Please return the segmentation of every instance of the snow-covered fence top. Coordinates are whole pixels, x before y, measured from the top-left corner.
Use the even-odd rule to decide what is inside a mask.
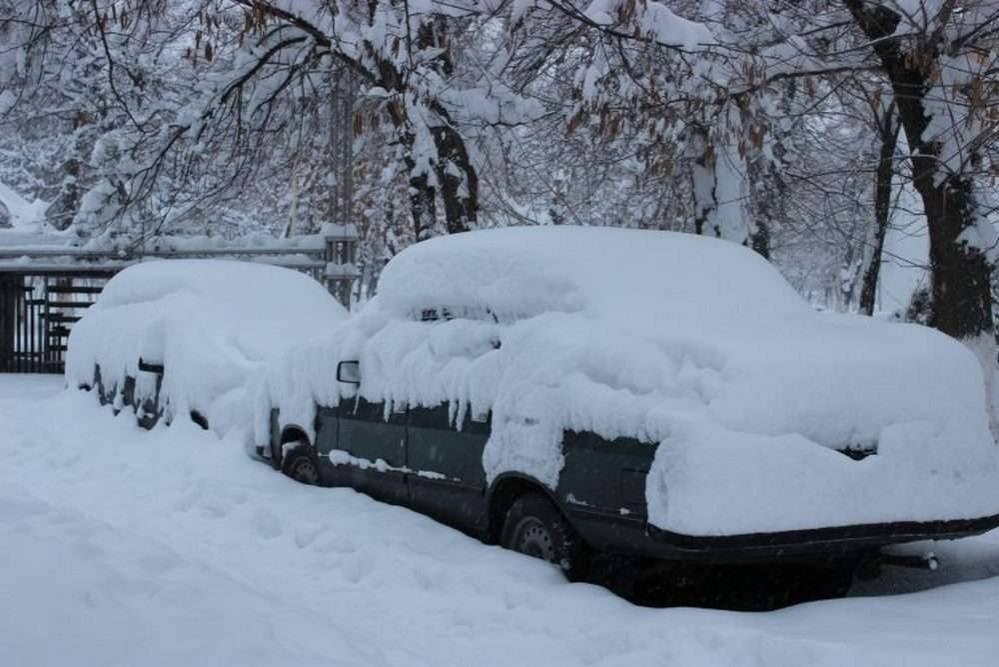
[[[260,262],[298,270],[310,275],[323,284],[343,303],[349,303],[350,288],[358,273],[355,265],[358,236],[355,226],[326,224],[318,234],[281,239],[260,235],[231,240],[206,237],[163,237],[152,239],[143,244],[119,248],[61,245],[49,242],[11,245],[3,245],[4,238],[0,235],[0,272],[41,274],[80,275],[113,273],[146,258],[170,259],[225,258]]]
[[[260,235],[232,241],[203,237],[164,237],[147,241],[143,246],[119,248],[71,246],[60,242],[57,235],[22,234],[0,229],[0,372],[61,372],[70,331],[110,277],[130,266],[151,259],[234,259],[289,268],[310,275],[344,304],[349,304],[352,285],[358,274],[355,264],[358,234],[353,226],[325,225],[319,234],[283,239]]]

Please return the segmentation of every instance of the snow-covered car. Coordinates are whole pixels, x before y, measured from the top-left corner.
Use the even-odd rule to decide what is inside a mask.
[[[71,329],[66,360],[66,376],[68,385],[94,391],[101,402],[135,411],[139,423],[149,429],[160,420],[168,423],[178,415],[189,416],[198,423],[222,433],[251,419],[246,389],[250,379],[265,361],[344,322],[348,312],[316,280],[295,270],[249,262],[214,260],[161,260],[136,264],[118,273],[107,283],[96,302]]]
[[[574,568],[592,550],[667,559],[741,562],[779,559],[842,558],[847,564],[890,543],[965,536],[999,525],[999,451],[989,431],[982,371],[974,354],[932,328],[815,311],[757,254],[736,244],[685,234],[600,228],[544,227],[471,232],[417,243],[391,260],[382,273],[376,298],[323,340],[294,349],[268,368],[257,387],[254,430],[259,455],[301,482],[351,486],[377,498],[411,507],[488,541]]]

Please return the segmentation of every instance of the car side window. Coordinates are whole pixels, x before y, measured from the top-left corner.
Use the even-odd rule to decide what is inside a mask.
[[[462,427],[462,431],[470,434],[489,435],[491,431],[491,422],[492,414],[490,410],[483,413],[473,414],[470,408],[466,413]]]
[[[450,428],[449,410],[447,403],[441,403],[435,407],[415,406],[410,408],[409,413],[409,425],[419,428],[444,429]]]
[[[473,415],[471,409],[467,409],[459,428],[451,418],[450,407],[448,403],[444,402],[432,407],[419,406],[409,408],[409,424],[414,427],[442,430],[452,430],[470,434],[489,434],[491,425],[491,412],[486,412]]]
[[[405,423],[406,411],[405,407],[398,404],[393,405],[392,411],[387,415],[385,403],[381,401],[370,401],[360,396],[341,399],[339,413],[342,418],[353,419],[370,422],[381,423],[400,424]]]

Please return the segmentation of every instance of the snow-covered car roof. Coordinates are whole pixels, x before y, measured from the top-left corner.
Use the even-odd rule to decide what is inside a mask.
[[[565,226],[481,231],[433,239],[405,249],[384,268],[375,300],[328,339],[297,349],[269,370],[257,406],[280,406],[282,415],[308,428],[315,404],[334,405],[345,388],[334,380],[338,360],[360,360],[362,395],[373,400],[430,406],[447,401],[463,410],[492,411],[492,432],[482,459],[489,481],[508,471],[528,475],[555,490],[562,465],[562,435],[565,430],[592,431],[609,440],[629,436],[658,446],[647,482],[649,521],[662,529],[689,534],[726,534],[880,522],[957,518],[999,513],[997,450],[989,431],[981,369],[974,355],[962,345],[930,328],[813,311],[769,264],[751,250],[720,240],[665,232]],[[833,450],[877,447],[878,454],[857,462]],[[261,408],[255,418],[258,441],[266,439],[267,411]]]
[[[165,365],[160,401],[177,411],[198,410],[215,426],[229,424],[226,414],[242,411],[236,397],[262,362],[341,324],[348,313],[318,282],[297,271],[256,263],[219,260],[163,260],[140,263],[122,270],[107,283],[97,301],[71,329],[65,369],[70,385],[91,384],[97,364],[106,383],[121,382],[126,375],[137,378],[137,397],[155,392],[155,378],[138,370],[139,360]]]
[[[591,317],[657,327],[664,318],[688,317],[739,320],[800,312],[808,307],[765,259],[738,246],[691,234],[590,227],[556,226],[499,229],[439,237],[412,246],[391,261],[384,269],[378,286],[382,305],[402,316],[432,306],[460,309],[488,309],[500,319],[520,319],[548,312],[579,312]]]

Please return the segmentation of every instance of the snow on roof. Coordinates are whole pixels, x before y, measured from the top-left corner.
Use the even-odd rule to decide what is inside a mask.
[[[591,316],[647,323],[663,317],[718,317],[732,319],[773,317],[781,313],[800,313],[808,307],[765,259],[736,245],[689,234],[595,227],[554,226],[497,229],[435,238],[407,248],[385,267],[378,288],[384,307],[402,315],[430,307],[487,308],[501,319],[518,319],[552,311],[583,312]]]
[[[300,272],[255,262],[191,259],[151,261],[132,266],[113,277],[104,288],[94,310],[99,311],[152,303],[162,304],[174,297],[189,297],[204,309],[203,316],[216,319],[250,358],[262,358],[272,353],[275,345],[283,346],[282,337],[302,328],[301,317],[318,326],[326,324],[337,323],[346,317],[346,310],[315,280]],[[164,317],[175,313],[163,312]]]
[[[563,463],[562,435],[565,430],[592,431],[609,440],[627,436],[648,442],[658,451],[647,481],[650,522],[664,529],[691,534],[724,534],[891,521],[947,519],[999,513],[999,458],[989,431],[981,367],[967,348],[932,329],[812,311],[771,266],[750,250],[724,241],[663,232],[569,227],[549,227],[472,232],[419,243],[399,254],[384,269],[377,296],[362,312],[322,340],[294,350],[270,368],[259,392],[255,426],[258,443],[266,440],[270,407],[279,406],[283,420],[308,428],[316,404],[334,405],[345,389],[334,380],[337,361],[360,360],[362,395],[374,401],[431,406],[447,401],[461,410],[492,411],[492,432],[482,457],[489,481],[506,472],[521,472],[556,490]],[[830,449],[876,446],[879,454],[856,462]],[[446,316],[423,322],[425,309]]]

